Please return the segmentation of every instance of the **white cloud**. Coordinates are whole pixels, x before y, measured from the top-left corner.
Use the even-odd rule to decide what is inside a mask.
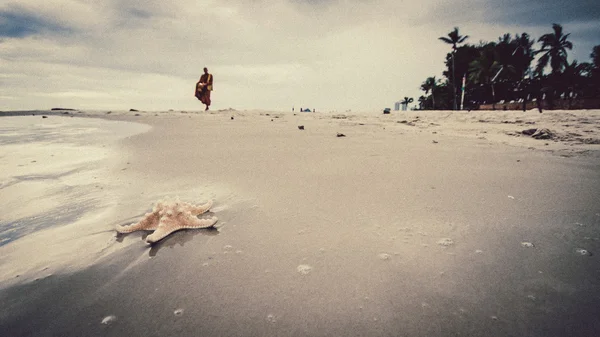
[[[528,31],[517,26],[485,24],[474,20],[454,23],[440,16],[438,2],[431,0],[421,2],[385,0],[315,0],[311,1],[291,0],[177,0],[173,1],[141,0],[49,0],[20,0],[0,7],[0,11],[18,11],[32,13],[69,30],[61,33],[42,32],[22,38],[4,38],[0,44],[0,91],[0,96],[13,98],[0,101],[0,109],[27,109],[63,106],[78,108],[163,110],[170,109],[198,110],[203,107],[192,95],[194,85],[205,65],[215,77],[214,109],[224,108],[251,109],[258,108],[287,110],[293,106],[306,106],[323,111],[338,110],[380,110],[405,96],[418,97],[420,83],[428,76],[441,75],[445,54],[450,48],[436,38],[446,34],[456,25],[476,43],[479,39],[494,40],[502,33]],[[477,5],[460,11],[481,14],[481,0]]]

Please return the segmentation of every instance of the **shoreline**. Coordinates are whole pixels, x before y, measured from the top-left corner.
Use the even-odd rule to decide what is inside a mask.
[[[378,112],[358,112],[298,113],[275,111],[222,109],[217,111],[127,111],[43,110],[0,112],[0,118],[7,116],[55,116],[95,118],[135,122],[154,117],[168,118],[208,116],[212,118],[223,118],[224,124],[229,117],[240,118],[266,118],[278,122],[296,123],[300,124],[314,121],[325,120],[332,126],[338,125],[340,130],[353,126],[380,127],[379,132],[385,132],[386,127],[393,133],[399,134],[415,132],[428,134],[435,140],[436,135],[448,135],[464,137],[480,143],[497,143],[547,152],[565,157],[580,156],[600,156],[600,110],[552,110],[540,114],[535,109],[528,111],[435,111],[398,111],[385,115]],[[523,132],[529,130],[551,131],[548,135],[542,135],[542,139],[535,139]],[[296,126],[290,124],[290,130]]]

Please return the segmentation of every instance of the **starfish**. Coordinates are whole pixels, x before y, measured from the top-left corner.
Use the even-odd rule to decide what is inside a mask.
[[[212,207],[212,200],[203,205],[195,206],[189,203],[176,201],[159,201],[154,207],[152,211],[148,213],[138,222],[127,226],[117,225],[116,230],[120,233],[129,233],[140,230],[155,230],[152,234],[147,236],[146,243],[155,243],[161,240],[173,232],[183,229],[207,228],[211,227],[219,220],[214,216],[208,219],[199,219],[198,215],[205,213]]]

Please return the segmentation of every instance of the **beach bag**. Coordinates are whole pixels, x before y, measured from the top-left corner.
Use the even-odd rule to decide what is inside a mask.
[[[195,97],[199,100],[201,100],[202,92],[201,88],[200,83],[197,83],[196,86],[195,93]]]

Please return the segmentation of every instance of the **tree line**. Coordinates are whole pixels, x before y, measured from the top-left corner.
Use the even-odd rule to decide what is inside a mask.
[[[573,100],[592,98],[600,98],[600,45],[595,46],[590,54],[591,62],[568,61],[568,51],[572,50],[573,44],[568,40],[570,34],[565,34],[561,25],[553,24],[553,32],[541,36],[537,41],[539,48],[534,48],[536,41],[528,33],[514,34],[505,34],[499,38],[497,42],[480,42],[476,45],[465,43],[469,36],[460,34],[458,27],[439,40],[451,45],[452,50],[446,56],[443,78],[429,77],[422,83],[420,89],[426,93],[418,99],[420,109],[476,109],[483,104],[491,104],[494,109],[497,102],[522,102],[525,110],[525,103],[535,101],[540,105],[543,100],[549,109],[560,99],[567,101],[569,109]]]

